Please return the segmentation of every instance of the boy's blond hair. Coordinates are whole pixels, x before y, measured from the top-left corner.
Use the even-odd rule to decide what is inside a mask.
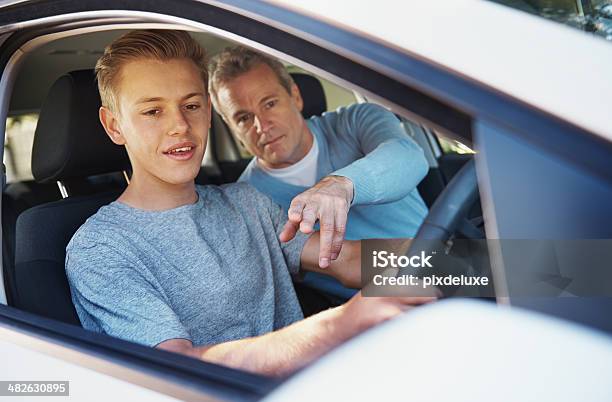
[[[127,63],[140,59],[170,60],[186,58],[192,60],[198,69],[206,89],[208,84],[207,61],[205,50],[185,31],[169,30],[136,30],[121,36],[106,47],[103,56],[96,62],[95,71],[102,104],[114,112],[118,112],[116,87],[120,74],[121,68]]]

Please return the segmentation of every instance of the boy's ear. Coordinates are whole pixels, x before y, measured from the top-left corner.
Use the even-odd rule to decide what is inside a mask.
[[[104,128],[107,134],[113,142],[118,145],[125,145],[126,141],[121,131],[118,119],[112,111],[108,108],[102,106],[99,110],[99,117],[100,121]]]

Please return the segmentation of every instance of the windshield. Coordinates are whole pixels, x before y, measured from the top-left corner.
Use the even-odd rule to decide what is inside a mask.
[[[612,42],[612,0],[489,0],[494,2],[527,12],[574,27],[583,31],[591,33]]]

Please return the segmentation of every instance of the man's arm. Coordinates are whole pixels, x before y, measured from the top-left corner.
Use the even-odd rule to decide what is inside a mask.
[[[363,153],[363,157],[325,177],[313,187],[295,197],[292,201],[288,211],[288,220],[302,232],[308,234],[313,232],[315,223],[319,221],[321,231],[319,255],[319,267],[325,268],[338,257],[343,244],[349,208],[353,205],[378,204],[395,201],[408,195],[424,177],[429,169],[422,150],[405,132],[401,124],[393,114],[376,105],[359,106],[352,109],[350,116],[345,119],[349,128],[342,130],[356,142]],[[291,239],[292,228],[285,228],[280,240]]]
[[[336,176],[328,176],[311,188],[295,197],[292,201],[288,213],[288,220],[279,237],[282,242],[287,242],[294,237],[298,230],[306,234],[314,233],[315,221],[319,221],[320,233],[317,237],[320,243],[317,265],[323,268],[329,267],[330,262],[338,258],[343,244],[349,207],[353,196],[353,185],[347,178]]]
[[[260,336],[206,346],[193,346],[190,341],[183,339],[173,339],[162,342],[156,347],[196,358],[266,375],[282,376],[287,375],[307,365],[336,346],[372,326],[389,319],[414,306],[434,301],[437,295],[433,292],[413,297],[362,297],[360,292],[344,305],[324,311],[276,331]]]
[[[335,171],[331,174],[345,177],[351,180],[354,186],[354,197],[352,205],[377,204],[392,202],[405,197],[417,186],[426,175],[429,168],[422,149],[406,132],[402,124],[395,115],[382,107],[374,104],[362,104],[354,106],[343,120],[349,128],[341,131],[347,138],[357,142],[364,156],[346,166]],[[418,125],[408,122],[412,130],[419,130]]]

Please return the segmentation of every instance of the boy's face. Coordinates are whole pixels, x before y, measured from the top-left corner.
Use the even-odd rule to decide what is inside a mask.
[[[122,66],[115,88],[115,94],[118,110],[114,111],[104,108],[100,109],[100,118],[108,134],[115,143],[126,147],[133,169],[132,181],[141,184],[190,184],[198,174],[205,150],[210,124],[210,102],[206,92],[204,83],[195,64],[190,59],[177,59],[166,61],[150,59],[134,60]]]

